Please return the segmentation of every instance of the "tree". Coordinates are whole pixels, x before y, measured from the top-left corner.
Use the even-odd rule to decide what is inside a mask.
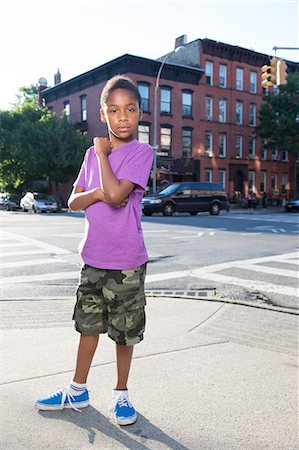
[[[293,167],[293,196],[297,196],[297,177],[296,162],[299,152],[299,74],[289,74],[286,86],[280,86],[276,93],[266,95],[265,101],[260,110],[259,118],[260,124],[256,130],[258,135],[266,141],[265,147],[271,149],[286,150],[292,155]]]
[[[30,189],[34,181],[43,179],[56,184],[67,182],[74,178],[81,164],[83,155],[82,153],[86,145],[85,139],[79,131],[64,117],[58,117],[45,108],[41,108],[38,103],[38,89],[34,86],[20,88],[17,100],[12,111],[0,111],[0,121],[1,125],[0,136],[0,183],[2,188],[8,190],[16,190],[22,187],[26,190]]]

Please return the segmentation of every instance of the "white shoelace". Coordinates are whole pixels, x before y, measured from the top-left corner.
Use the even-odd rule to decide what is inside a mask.
[[[133,407],[129,399],[125,394],[121,393],[119,394],[118,394],[113,398],[112,405],[110,409],[111,411],[115,409],[117,403],[118,404],[122,407],[125,406]]]
[[[80,412],[82,411],[77,408],[76,408],[72,401],[75,401],[75,399],[73,395],[69,393],[69,387],[67,386],[63,386],[61,387],[57,387],[58,390],[51,396],[53,397],[58,396],[56,395],[62,394],[60,408],[63,409],[64,407],[65,400],[67,399],[72,409],[78,411],[76,412]]]

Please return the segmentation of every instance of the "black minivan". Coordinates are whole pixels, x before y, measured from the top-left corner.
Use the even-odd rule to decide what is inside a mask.
[[[218,215],[221,210],[229,211],[230,207],[226,193],[222,185],[214,183],[202,182],[186,182],[184,183],[173,183],[168,185],[154,195],[146,196],[142,199],[142,211],[145,216],[150,216],[154,213],[162,212],[164,216],[172,216],[176,212],[187,212],[194,216],[199,212],[210,212],[211,215]]]

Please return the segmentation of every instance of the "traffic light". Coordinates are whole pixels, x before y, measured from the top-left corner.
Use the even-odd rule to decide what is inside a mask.
[[[277,62],[277,84],[278,86],[287,84],[287,65],[285,61],[281,59],[280,58]]]
[[[276,84],[277,69],[277,63],[278,59],[276,57],[272,57],[270,61],[270,65],[266,65],[262,66],[262,76],[261,74],[262,81],[261,83],[263,87],[270,86],[272,86]]]

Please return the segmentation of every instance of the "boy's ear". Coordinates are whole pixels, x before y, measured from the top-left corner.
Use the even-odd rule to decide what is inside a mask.
[[[107,122],[106,119],[105,114],[102,108],[100,110],[100,118],[102,123],[106,123]]]
[[[140,109],[139,116],[139,121],[143,119],[143,111],[144,110]]]

